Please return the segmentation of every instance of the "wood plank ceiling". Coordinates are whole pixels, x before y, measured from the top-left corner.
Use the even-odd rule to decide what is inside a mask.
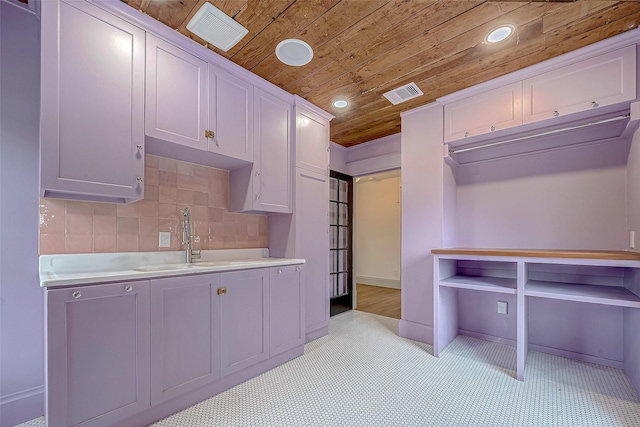
[[[331,123],[331,140],[344,146],[350,146],[400,132],[400,112],[432,102],[437,98],[596,42],[637,27],[640,23],[640,1],[535,1],[529,2],[466,0],[208,0],[248,29],[249,33],[227,53],[208,45],[212,50],[291,93],[299,95],[336,116]],[[186,29],[188,22],[206,0],[122,0],[201,44],[207,44]],[[275,47],[281,40],[298,37],[314,48],[313,61],[301,67],[291,67],[280,62],[275,55]],[[416,83],[425,95],[395,106],[385,99],[381,94],[411,82]],[[501,43],[491,46],[483,41],[487,33],[501,24],[512,24],[516,33]],[[341,110],[331,104],[337,99],[348,100],[349,106]]]

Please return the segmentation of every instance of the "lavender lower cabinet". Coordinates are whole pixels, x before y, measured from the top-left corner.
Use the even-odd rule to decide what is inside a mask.
[[[110,284],[46,290],[46,346],[47,350],[46,375],[46,422],[49,427],[72,426],[114,426],[121,420],[144,410],[150,407],[149,382],[149,361],[150,357],[149,340],[149,281],[136,281]]]
[[[274,267],[269,270],[270,278],[269,303],[270,325],[269,341],[270,345],[270,357],[304,344],[305,340],[305,325],[303,308],[304,306],[304,299],[303,289],[301,285],[302,266],[290,266]]]
[[[221,375],[225,376],[267,359],[269,355],[269,269],[255,269],[220,273],[220,343]]]
[[[220,378],[220,345],[219,298],[217,294],[219,282],[219,274],[207,274],[151,280],[151,403],[154,405],[195,389]]]

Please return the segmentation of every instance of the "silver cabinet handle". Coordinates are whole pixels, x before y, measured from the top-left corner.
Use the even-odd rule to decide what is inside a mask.
[[[255,200],[260,200],[260,195],[255,195]]]
[[[492,125],[490,129],[492,133],[494,130],[495,132],[495,126]]]
[[[80,291],[75,291],[75,293],[74,291],[72,295],[74,299],[75,297],[76,299],[81,297],[81,295],[82,295]]]
[[[465,132],[464,136],[465,138],[469,136],[469,132]]]
[[[136,181],[138,184],[142,183],[142,177],[138,177],[137,176]]]
[[[140,145],[135,146],[138,148],[136,149],[140,151],[144,148],[142,147],[144,146]]]
[[[280,268],[278,268],[277,271],[278,274],[282,274],[282,269]]]
[[[133,289],[131,285],[126,285],[125,287],[125,291],[127,292],[131,292]]]
[[[560,115],[558,111],[557,110],[553,112],[553,116],[556,117],[558,117]]]
[[[600,107],[599,106],[599,105],[596,101],[592,101],[591,103],[591,107],[594,108]]]
[[[296,271],[300,272],[301,271],[300,267],[296,267]]]

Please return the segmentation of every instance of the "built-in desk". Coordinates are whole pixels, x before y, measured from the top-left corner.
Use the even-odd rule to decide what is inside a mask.
[[[438,356],[459,333],[458,322],[458,293],[459,289],[515,295],[516,307],[515,322],[517,355],[516,378],[523,381],[528,347],[528,321],[527,302],[529,298],[542,298],[621,307],[623,311],[622,320],[623,352],[624,360],[620,363],[636,388],[640,393],[640,253],[623,251],[524,250],[494,249],[436,249],[431,251],[434,257],[434,355]],[[592,358],[586,360],[598,362]]]

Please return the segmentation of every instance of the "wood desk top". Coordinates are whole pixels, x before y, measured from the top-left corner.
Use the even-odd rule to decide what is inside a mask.
[[[640,252],[622,251],[577,250],[543,250],[513,249],[453,248],[445,249],[434,249],[430,252],[435,255],[466,255],[489,256],[520,257],[553,258],[595,259],[614,260],[625,260],[640,261]]]

